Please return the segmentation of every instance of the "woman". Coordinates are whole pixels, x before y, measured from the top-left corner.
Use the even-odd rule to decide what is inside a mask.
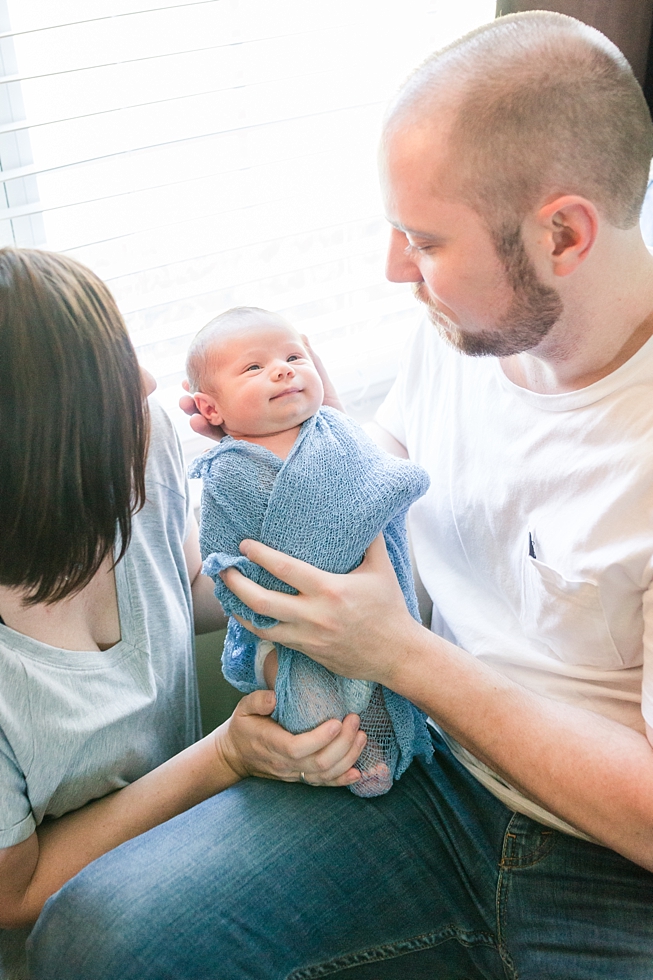
[[[218,628],[225,621],[210,580],[202,576],[196,525],[190,511],[181,454],[172,426],[158,406],[145,400],[155,384],[139,367],[123,321],[109,291],[94,274],[69,258],[41,251],[2,249],[0,253],[0,750],[0,977],[24,977],[24,942],[46,899],[92,860],[252,774],[296,782],[302,774],[316,784],[343,785],[364,741],[354,717],[291,737],[268,718],[275,704],[272,692],[256,692],[242,700],[231,719],[201,740],[192,643],[192,618],[205,631]]]

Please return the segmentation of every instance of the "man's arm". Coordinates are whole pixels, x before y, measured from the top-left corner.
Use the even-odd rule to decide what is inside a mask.
[[[372,544],[362,565],[347,576],[328,574],[252,541],[241,546],[246,556],[298,590],[297,596],[267,591],[230,568],[224,575],[225,582],[252,610],[281,620],[278,627],[252,632],[301,650],[336,673],[377,681],[413,701],[470,751],[521,792],[572,825],[639,864],[653,871],[653,747],[643,735],[590,711],[534,694],[413,621],[408,612],[381,537]]]
[[[364,429],[380,448],[391,454],[400,458],[408,459],[408,452],[405,446],[400,442],[386,429],[381,426],[375,421],[370,421],[363,426]]]

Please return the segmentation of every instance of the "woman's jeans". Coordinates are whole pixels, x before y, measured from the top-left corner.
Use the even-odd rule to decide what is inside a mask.
[[[349,980],[464,980],[512,978],[535,980],[650,980],[653,976],[653,876],[607,849],[553,831],[508,810],[461,767],[438,738],[432,765],[414,764],[386,796],[361,800],[349,792],[251,778],[99,859],[72,880],[48,902],[30,939],[30,976],[38,980],[292,980],[337,977]]]

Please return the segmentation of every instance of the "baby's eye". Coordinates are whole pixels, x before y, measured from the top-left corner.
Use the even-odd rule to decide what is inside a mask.
[[[251,364],[253,365],[249,365],[246,369],[246,371],[260,370],[261,366],[258,364]]]
[[[299,354],[292,354],[287,358],[287,362],[290,362],[298,360],[305,359],[303,355]]]

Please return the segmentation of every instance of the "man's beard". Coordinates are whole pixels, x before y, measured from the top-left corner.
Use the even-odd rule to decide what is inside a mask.
[[[563,311],[563,304],[556,290],[541,283],[524,247],[520,228],[510,230],[505,228],[492,233],[497,253],[504,266],[507,278],[513,290],[513,298],[509,309],[499,321],[494,329],[470,333],[462,330],[445,315],[423,290],[423,283],[414,284],[413,289],[416,298],[426,305],[429,316],[443,338],[456,349],[468,355],[507,357],[532,349],[540,343],[560,318]]]

